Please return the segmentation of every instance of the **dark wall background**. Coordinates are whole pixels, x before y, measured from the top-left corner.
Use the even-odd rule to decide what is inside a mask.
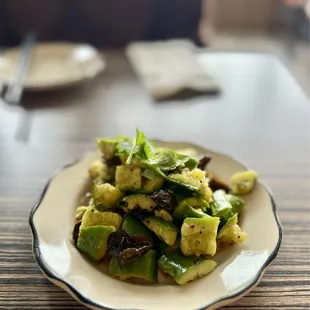
[[[0,45],[11,45],[18,44],[22,36],[28,31],[34,29],[37,33],[39,40],[64,40],[88,42],[96,46],[122,46],[133,40],[147,39],[151,40],[184,37],[191,38],[199,44],[198,29],[201,13],[202,0],[75,0],[0,0]]]

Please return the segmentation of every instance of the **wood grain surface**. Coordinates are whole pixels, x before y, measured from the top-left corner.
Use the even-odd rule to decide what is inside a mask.
[[[122,53],[112,51],[105,54],[107,61],[107,70],[95,80],[81,87],[56,93],[36,95],[28,94],[25,98],[25,110],[18,107],[9,107],[0,101],[0,309],[86,309],[69,295],[45,279],[32,257],[32,241],[28,220],[29,213],[50,176],[60,167],[81,156],[88,150],[94,148],[93,138],[100,136],[111,136],[121,133],[133,136],[136,126],[144,131],[148,136],[161,139],[190,141],[233,156],[259,172],[261,180],[267,184],[273,192],[284,231],[283,242],[277,258],[267,271],[260,284],[250,294],[224,309],[288,309],[293,310],[310,309],[310,227],[309,223],[310,191],[310,110],[309,105],[301,91],[284,67],[273,57],[266,55],[244,54],[201,54],[206,67],[212,71],[222,87],[222,94],[218,96],[203,96],[181,101],[153,102],[136,78]],[[21,134],[23,139],[16,140]]]

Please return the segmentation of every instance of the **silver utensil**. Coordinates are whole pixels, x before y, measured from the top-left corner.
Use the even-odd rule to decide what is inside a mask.
[[[27,34],[21,44],[21,49],[17,69],[13,78],[11,82],[9,83],[4,91],[3,98],[6,102],[10,104],[17,105],[20,103],[23,92],[24,86],[23,88],[24,83],[27,73],[31,56],[32,50],[35,44],[35,36],[32,32]]]

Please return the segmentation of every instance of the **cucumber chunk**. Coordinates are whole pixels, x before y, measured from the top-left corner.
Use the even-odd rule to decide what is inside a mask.
[[[120,139],[114,138],[108,138],[104,139],[98,139],[96,140],[98,148],[100,149],[103,154],[105,158],[110,159],[114,157],[116,149],[116,146],[119,140]]]
[[[245,203],[244,202],[242,199],[236,196],[231,194],[227,194],[226,197],[231,205],[232,207],[231,211],[233,215],[235,214],[239,214],[241,211]]]
[[[154,215],[157,217],[161,217],[163,219],[168,222],[172,222],[173,220],[173,218],[166,210],[162,209],[160,210],[156,210],[154,211]]]
[[[120,227],[122,222],[122,218],[119,214],[110,212],[102,212],[97,210],[91,206],[89,207],[88,207],[83,216],[81,225],[81,229],[86,227],[93,226],[101,225],[108,226],[113,226],[117,231]]]
[[[102,211],[115,208],[117,204],[117,203],[123,196],[123,194],[119,189],[108,183],[104,183],[106,184],[98,185],[94,184],[92,188],[92,196],[95,206],[97,209]]]
[[[211,188],[210,189],[210,185],[207,190],[207,191],[206,195],[201,196],[201,198],[205,201],[210,205],[210,204],[213,200],[212,195],[213,197],[213,192]]]
[[[97,261],[102,259],[106,253],[107,247],[107,241],[111,233],[115,232],[115,228],[112,226],[104,226],[100,225],[96,226],[85,227],[81,229],[79,235],[77,243],[77,248],[88,257],[93,260]]]
[[[152,193],[159,189],[163,186],[165,180],[164,178],[159,176],[160,177],[155,177],[154,179],[150,179],[144,178],[143,183],[142,189],[141,191],[148,194]]]
[[[220,220],[216,217],[211,217],[206,215],[202,218],[186,218],[183,223],[181,230],[181,243],[180,247],[184,255],[188,256],[193,255],[197,256],[204,255],[215,255],[217,247],[216,239],[218,227]]]
[[[148,229],[146,227],[142,222],[137,219],[132,215],[128,214],[127,213],[124,217],[124,220],[122,225],[122,229],[126,231],[130,236],[136,236],[140,235],[144,236],[148,238],[152,241],[154,240],[154,236],[152,232]]]
[[[80,221],[82,218],[88,207],[84,206],[81,206],[77,208],[76,213],[76,217],[75,217],[77,221]]]
[[[109,179],[108,172],[108,168],[106,164],[99,160],[97,160],[92,163],[89,169],[89,175],[91,179],[92,180],[97,184],[101,184],[107,180]]]
[[[166,221],[159,217],[151,216],[144,218],[143,222],[146,226],[148,228],[152,231],[162,240],[166,243],[171,246],[174,245],[175,242],[177,238],[178,233],[178,229],[177,228],[173,223],[169,222]]]
[[[236,213],[233,217],[228,220],[228,221],[222,228],[219,232],[217,238],[221,244],[222,243],[230,244],[237,243],[242,243],[246,240],[247,236],[247,234],[241,230],[240,226],[236,223],[238,223],[238,216]]]
[[[228,214],[229,214],[232,208],[231,204],[230,203],[227,198],[226,194],[224,190],[218,190],[213,193],[213,201],[211,205],[211,211],[213,216],[220,217],[224,217]]]
[[[124,280],[132,278],[137,278],[146,280],[155,283],[157,282],[157,271],[156,252],[153,250],[149,250],[146,254],[140,257],[126,263],[126,266],[123,268],[120,267],[117,257],[112,257],[112,258],[109,264],[109,269],[108,271],[110,275]]]
[[[245,171],[233,174],[230,180],[230,185],[232,193],[238,195],[246,194],[250,193],[253,189],[256,183],[257,179],[257,174],[255,171],[249,170],[250,171]]]
[[[179,202],[177,207],[174,211],[172,215],[173,215],[173,217],[181,221],[182,221],[186,218],[190,217],[191,218],[201,218],[205,216],[206,214],[201,211],[203,210],[199,209],[195,209],[188,204],[186,200],[184,201]]]
[[[185,200],[191,207],[200,209],[204,212],[206,212],[210,207],[210,206],[206,200],[196,197],[188,197],[190,198],[186,198]]]
[[[137,166],[133,165],[122,165],[116,167],[116,172],[115,176],[116,186],[118,188],[122,191],[136,191],[140,189],[142,185],[141,168]]]
[[[200,259],[195,258],[197,257],[185,257],[178,248],[165,254],[161,256],[158,262],[159,266],[163,269],[164,272],[170,274],[177,283],[181,285],[184,285],[191,281],[195,280],[204,276],[210,273],[216,266],[216,262],[212,260]]]
[[[207,195],[208,191],[208,183],[206,179],[206,172],[199,169],[187,170],[189,169],[185,169],[180,173],[172,174],[168,175],[167,180],[170,182],[180,186],[187,190],[191,191],[202,196],[203,196]]]
[[[130,210],[134,210],[136,209],[148,212],[150,212],[154,210],[156,206],[156,203],[149,197],[143,194],[135,194],[131,195],[124,197],[123,201],[126,202],[126,207]]]

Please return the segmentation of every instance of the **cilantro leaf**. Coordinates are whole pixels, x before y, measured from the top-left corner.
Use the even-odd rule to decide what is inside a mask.
[[[143,150],[144,148],[145,157],[148,159],[154,158],[153,157],[155,153],[155,150],[153,146],[150,141],[149,142],[146,138],[144,142],[144,146]]]
[[[147,168],[144,173],[144,176],[150,179],[154,178],[154,174],[159,174],[165,177],[170,171],[174,170],[178,167],[185,167],[191,169],[195,168],[198,164],[196,159],[176,152],[168,149],[155,150],[151,142],[145,137],[144,133],[137,129],[136,133],[136,137],[132,145],[127,142],[123,142],[119,147],[119,152],[123,152],[129,154],[127,159],[126,164],[130,164],[134,156],[140,157],[142,164],[149,168]]]
[[[140,156],[138,157],[141,157],[143,150],[144,143],[146,139],[143,132],[140,132],[137,128],[136,133],[136,137],[135,139],[132,147],[128,157],[126,161],[127,166],[128,165],[131,163],[132,159],[135,154],[140,153]]]
[[[150,180],[151,180],[155,179],[158,175],[158,174],[154,169],[150,168],[147,168],[143,171],[142,176],[144,177]]]
[[[128,141],[123,141],[119,142],[116,146],[116,155],[119,156],[128,156],[132,148],[133,144],[131,141],[127,140]]]
[[[148,160],[148,164],[155,167],[160,169],[161,170],[174,170],[178,165],[177,159],[176,158],[172,153],[168,151],[169,152],[162,152],[155,154],[156,155],[152,158]]]
[[[166,177],[166,173],[170,171],[174,170],[178,167],[186,167],[190,169],[194,169],[197,165],[197,161],[194,159],[185,155],[180,154],[170,150],[169,151],[165,151],[167,150],[156,153],[153,157],[153,158],[142,161],[142,163],[148,166],[148,167],[152,167],[155,170],[160,174]]]
[[[181,162],[183,162],[180,164],[185,166],[183,167],[189,168],[191,170],[197,167],[198,163],[198,162],[195,158],[185,155],[175,152],[174,153],[177,159]]]
[[[187,161],[184,163],[185,167],[190,169],[191,170],[195,169],[197,167],[198,163],[198,162],[195,158],[189,157]]]

